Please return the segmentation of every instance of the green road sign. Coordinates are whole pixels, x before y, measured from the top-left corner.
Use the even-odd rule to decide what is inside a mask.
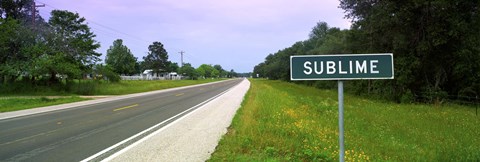
[[[306,55],[290,56],[290,68],[291,80],[344,80],[367,79],[394,79],[393,57],[393,53],[387,53],[383,54],[365,54],[319,55]]]

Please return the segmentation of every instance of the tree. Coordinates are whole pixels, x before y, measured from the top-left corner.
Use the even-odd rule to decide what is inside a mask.
[[[119,82],[121,79],[122,78],[118,75],[119,74],[114,72],[112,67],[108,65],[97,64],[96,66],[95,64],[93,71],[95,75],[100,76],[102,77],[100,78],[96,78],[99,79],[104,79],[111,82]]]
[[[221,65],[215,64],[217,65],[215,65],[212,67],[218,71],[218,77],[225,77],[226,73],[224,69],[223,69]]]
[[[211,77],[216,78],[218,78],[220,74],[220,73],[217,69],[213,68],[213,70],[211,72]]]
[[[237,73],[233,70],[235,69],[231,69],[229,73],[228,72],[229,77],[228,75],[229,78],[237,77]]]
[[[198,71],[199,75],[205,78],[208,78],[212,77],[212,72],[214,69],[211,65],[207,64],[204,64],[200,65],[197,69],[197,73]]]
[[[206,77],[206,71],[204,67],[199,67],[196,69],[196,73],[200,76],[198,77],[202,77],[204,80]]]
[[[82,73],[87,73],[92,70],[93,65],[99,60],[100,53],[94,51],[100,47],[97,41],[94,40],[95,36],[86,23],[84,18],[79,16],[78,13],[73,13],[68,11],[54,10],[51,13],[51,17],[49,21],[49,24],[54,34],[48,42],[50,47],[53,49],[50,57],[57,58],[60,62],[56,62],[61,69],[51,69],[50,72],[51,81],[56,81],[56,74],[60,74],[67,75],[67,81],[70,79],[79,78]]]
[[[179,68],[178,63],[174,63],[170,61],[168,61],[168,65],[167,70],[169,72],[178,72],[180,67]]]
[[[19,20],[25,20],[32,12],[31,13],[31,8],[33,1],[34,0],[3,0],[1,1],[0,2],[0,18],[4,18],[7,19],[9,18]]]
[[[166,72],[168,70],[167,67],[169,62],[168,61],[168,54],[166,50],[164,48],[163,44],[159,42],[153,42],[153,44],[148,46],[149,51],[148,55],[144,57],[143,56],[145,67],[149,69],[152,69],[154,73]]]
[[[114,41],[112,46],[107,50],[107,54],[105,59],[105,63],[113,68],[114,69],[112,70],[118,74],[120,74],[132,75],[139,72],[135,69],[137,59],[131,52],[129,48],[124,45],[122,39],[118,39]]]
[[[447,93],[456,95],[465,91],[480,93],[480,64],[477,63],[480,59],[480,52],[478,35],[480,34],[480,16],[478,11],[480,2],[468,0],[449,1],[441,0],[415,0],[395,1],[391,0],[381,1],[363,1],[341,0],[341,6],[346,12],[348,17],[354,20],[352,25],[353,35],[359,43],[352,44],[361,44],[364,48],[361,52],[393,52],[395,63],[395,80],[385,81],[376,81],[378,87],[373,88],[380,94],[391,96],[398,101],[406,95],[413,95],[422,96],[432,94],[442,94]]]
[[[312,28],[312,30],[309,35],[309,39],[313,41],[317,47],[323,44],[325,38],[326,38],[329,28],[328,24],[325,22],[321,21],[317,23],[315,27]]]
[[[194,67],[192,67],[190,63],[184,63],[184,65],[183,66],[179,68],[179,73],[184,76],[188,76],[191,79],[197,79],[199,75]]]
[[[6,77],[15,75],[15,71],[12,64],[13,61],[17,60],[15,57],[17,52],[21,49],[17,46],[20,42],[17,41],[20,33],[17,32],[22,29],[18,21],[11,19],[0,19],[0,80],[1,78],[0,83],[4,83],[3,82]]]

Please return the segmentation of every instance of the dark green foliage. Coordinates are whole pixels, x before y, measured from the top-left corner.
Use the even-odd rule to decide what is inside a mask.
[[[168,63],[168,65],[166,69],[168,69],[165,71],[170,72],[178,72],[180,67],[179,68],[178,63],[173,63],[175,62],[168,61],[167,65]]]
[[[121,80],[120,76],[116,73],[115,73],[113,68],[111,66],[107,65],[106,66],[100,65],[96,65],[94,71],[97,79],[99,80],[103,79],[112,82],[119,82]]]
[[[91,80],[87,80],[85,81],[81,81],[77,83],[70,87],[70,92],[74,94],[83,95],[94,95],[95,93],[95,91],[100,82],[95,82]]]
[[[4,84],[7,87],[13,87],[20,84],[31,84],[23,87],[35,87],[46,86],[51,87],[56,91],[69,91],[72,83],[74,79],[82,79],[92,72],[92,67],[99,59],[100,54],[94,51],[101,46],[94,40],[95,36],[90,30],[84,19],[77,14],[67,11],[53,10],[48,24],[37,14],[34,25],[31,16],[31,6],[34,2],[30,0],[24,0],[16,1],[6,0],[0,2],[0,84]]]
[[[65,74],[71,79],[77,78],[81,78],[82,73],[86,73],[90,71],[95,63],[100,60],[99,57],[101,54],[94,51],[101,46],[94,39],[95,35],[91,32],[89,27],[85,22],[85,18],[81,17],[76,13],[68,12],[70,11],[52,10],[52,16],[49,21],[49,24],[52,30],[55,34],[49,42],[55,54],[62,58],[62,62],[57,62],[60,64],[68,64],[65,68],[58,71],[54,69],[50,69],[50,74]],[[54,75],[50,77],[55,77]]]
[[[154,73],[165,72],[168,70],[168,64],[169,64],[167,51],[165,50],[163,44],[159,42],[153,42],[153,44],[148,46],[149,51],[148,55],[144,57],[143,56],[144,62],[144,67],[147,69],[152,69]]]
[[[226,77],[230,78],[234,77],[238,77],[239,74],[234,71],[234,69],[231,69],[230,72],[227,73],[228,76]],[[249,73],[244,76],[242,77],[249,77],[253,74],[251,73]]]
[[[297,42],[292,46],[267,56],[265,61],[254,67],[254,75],[271,79],[289,80],[289,55],[303,55],[373,53],[394,53],[395,80],[376,80],[348,81],[346,89],[361,95],[376,96],[401,102],[410,102],[414,100],[433,102],[437,102],[452,96],[464,96],[475,97],[480,95],[480,28],[479,1],[462,0],[458,1],[434,0],[376,1],[341,0],[341,7],[346,11],[347,17],[354,21],[350,30],[341,30],[337,28],[331,28],[324,22],[319,22],[312,30],[308,40]],[[301,83],[321,88],[336,88],[335,84],[331,84],[327,81],[302,81]]]
[[[0,19],[4,18],[6,19],[11,18],[9,19],[26,20],[29,15],[31,12],[31,6],[33,2],[33,0],[4,0],[0,1]]]
[[[184,76],[190,77],[188,78],[194,80],[198,79],[199,75],[195,69],[196,68],[192,67],[190,63],[183,63],[185,64],[181,67],[179,69],[178,73]]]
[[[222,78],[227,77],[228,77],[228,73],[229,74],[226,70],[223,69],[221,65],[217,64],[212,67],[214,68],[219,72],[218,75],[220,77],[224,77]]]
[[[218,72],[215,68],[214,69],[212,65],[208,64],[203,64],[199,66],[196,70],[200,77],[206,78],[215,77],[214,71],[217,71],[218,74]]]
[[[107,54],[105,59],[105,63],[111,67],[112,67],[114,72],[118,74],[131,75],[139,73],[136,69],[137,62],[137,58],[132,54],[130,50],[127,46],[123,45],[123,41],[122,39],[118,39],[114,41],[112,46],[107,50]]]

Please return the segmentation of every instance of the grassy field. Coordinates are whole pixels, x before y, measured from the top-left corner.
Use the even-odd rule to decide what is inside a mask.
[[[222,139],[209,161],[338,161],[338,107],[336,90],[320,90],[305,86],[278,81],[258,80],[250,80],[252,84],[226,135]],[[456,105],[442,105],[438,107],[421,104],[400,104],[383,101],[371,100],[345,94],[345,149],[346,161],[480,161],[480,116],[475,116],[475,108]]]
[[[0,98],[0,112],[4,112],[20,110],[33,108],[38,107],[48,106],[61,104],[75,102],[87,100],[90,100],[86,98],[75,97],[71,97],[53,98],[40,97],[31,97],[27,98]]]
[[[199,84],[217,81],[224,80],[222,79],[203,79],[201,80],[172,80],[150,81],[133,81],[125,80],[118,83],[106,83],[104,82],[99,84],[91,85],[95,83],[88,82],[77,84],[72,90],[73,92],[77,92],[77,94],[98,95],[120,95],[158,90],[170,88],[186,86],[190,85]],[[85,89],[86,86],[92,89]]]
[[[118,83],[113,83],[104,81],[84,80],[76,80],[69,88],[61,87],[65,85],[45,86],[34,86],[29,83],[16,83],[8,85],[0,85],[0,96],[8,97],[15,96],[60,96],[83,95],[119,95],[143,92],[165,89],[169,88],[178,87],[211,82],[219,81],[225,79],[203,79],[201,80],[158,80],[148,81],[142,80],[140,81],[124,80]]]
[[[224,79],[206,79],[202,80],[184,80],[140,81],[122,81],[118,83],[99,82],[91,81],[85,81],[75,82],[75,83],[68,92],[56,90],[61,88],[55,87],[47,87],[43,86],[33,87],[28,84],[19,84],[8,87],[3,87],[0,91],[0,103],[0,112],[14,111],[19,110],[52,105],[82,101],[87,99],[78,97],[78,95],[120,95],[143,92],[144,92],[191,85],[211,82],[223,80]],[[53,98],[47,98],[41,96],[63,96],[65,97]]]

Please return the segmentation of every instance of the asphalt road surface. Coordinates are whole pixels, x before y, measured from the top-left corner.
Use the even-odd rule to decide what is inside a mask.
[[[148,95],[78,107],[56,111],[8,119],[0,120],[0,161],[80,161],[93,155],[133,136],[139,134],[143,131],[145,133],[115,148],[108,151],[93,159],[95,161],[105,158],[148,134],[145,130],[157,125],[160,125],[151,132],[156,130],[193,110],[191,108],[202,103],[209,99],[222,93],[241,82],[243,79],[236,79],[217,83],[151,95]],[[163,122],[163,126],[158,124]]]

